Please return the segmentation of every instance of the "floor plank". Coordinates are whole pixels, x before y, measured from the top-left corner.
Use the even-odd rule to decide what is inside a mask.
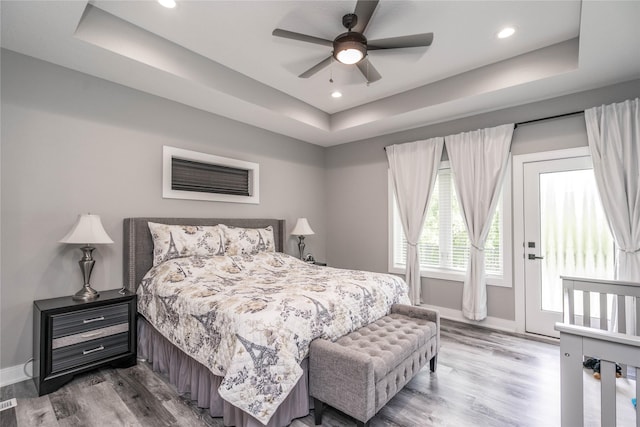
[[[18,404],[15,408],[16,412],[17,425],[20,427],[25,426],[33,427],[37,426],[42,427],[53,427],[59,425],[56,418],[48,396],[44,396],[40,397],[35,397],[19,399]]]
[[[371,420],[371,427],[409,427],[520,426],[524,427],[559,426],[560,412],[559,348],[555,340],[526,337],[444,320],[441,329],[442,342],[437,373],[431,373],[427,366]],[[222,420],[211,416],[187,397],[180,396],[164,376],[154,373],[146,362],[127,369],[106,368],[82,375],[55,392],[39,398],[31,380],[0,389],[0,395],[5,399],[17,397],[19,406],[14,408],[17,427],[45,426],[194,426],[223,427]],[[350,417],[328,407],[323,418],[323,425],[330,427],[354,426],[354,421]],[[292,421],[291,427],[310,427],[315,425],[312,412],[309,416]],[[13,419],[8,414],[2,418],[10,426]]]
[[[5,427],[17,427],[16,409],[14,408],[10,408],[0,412],[0,426]]]
[[[110,382],[104,381],[89,387],[80,387],[76,384],[70,384],[62,388],[72,389],[69,395],[69,400],[73,400],[72,411],[67,412],[65,417],[58,420],[60,427],[76,426],[93,427],[121,426],[134,427],[141,427],[145,424],[134,415],[120,398]]]
[[[144,425],[150,425],[159,427],[163,426],[168,427],[178,425],[178,420],[163,406],[161,401],[152,391],[147,388],[147,384],[141,381],[142,377],[137,373],[141,370],[131,369],[124,370],[110,370],[106,371],[107,380],[112,386],[120,398],[134,415],[139,422]]]

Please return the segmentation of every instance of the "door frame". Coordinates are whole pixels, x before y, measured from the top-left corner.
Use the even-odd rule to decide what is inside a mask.
[[[588,146],[517,155],[513,155],[512,161],[513,193],[513,242],[512,246],[513,252],[513,283],[515,303],[515,327],[517,333],[526,333],[526,325],[525,316],[526,312],[525,297],[525,259],[524,236],[524,172],[523,167],[525,163],[560,159],[564,158],[588,156],[590,152]]]

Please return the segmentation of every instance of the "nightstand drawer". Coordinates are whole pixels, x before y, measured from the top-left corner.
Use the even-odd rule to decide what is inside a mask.
[[[117,304],[93,309],[83,310],[79,310],[71,313],[52,316],[52,338],[54,339],[68,335],[72,335],[96,329],[99,329],[122,323],[127,323],[129,320],[129,305],[126,303]]]
[[[87,331],[54,339],[52,342],[52,350],[89,341],[98,339],[117,334],[129,331],[129,323],[122,323],[117,325],[109,326],[104,328]]]
[[[129,351],[129,334],[126,332],[103,338],[80,343],[56,349],[52,351],[52,359],[51,374],[85,364],[98,360],[102,360],[111,356],[115,356]]]

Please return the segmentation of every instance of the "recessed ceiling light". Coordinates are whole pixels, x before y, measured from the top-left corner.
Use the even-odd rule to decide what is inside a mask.
[[[500,31],[497,35],[498,38],[502,39],[507,38],[511,36],[515,33],[515,28],[511,27],[506,27]]]
[[[331,93],[331,96],[334,98],[338,98],[342,97],[342,93],[341,92],[336,90]]]
[[[158,0],[159,3],[163,6],[167,8],[175,8],[176,4],[175,0]]]

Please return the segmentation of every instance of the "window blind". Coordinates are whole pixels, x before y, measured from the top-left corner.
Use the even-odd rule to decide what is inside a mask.
[[[439,170],[435,185],[431,197],[421,237],[418,243],[421,269],[437,269],[458,271],[462,272],[466,271],[468,263],[470,242],[458,200],[450,168],[444,168]],[[485,244],[485,264],[487,274],[501,276],[503,272],[502,213],[502,199],[498,203],[487,240]],[[393,255],[394,265],[406,266],[406,242],[396,202],[394,197],[393,224]]]
[[[224,194],[246,196],[250,196],[250,179],[248,170],[219,165],[188,160],[172,157],[171,162],[172,171],[171,180],[171,186],[172,190],[179,190],[195,192],[208,193]]]

